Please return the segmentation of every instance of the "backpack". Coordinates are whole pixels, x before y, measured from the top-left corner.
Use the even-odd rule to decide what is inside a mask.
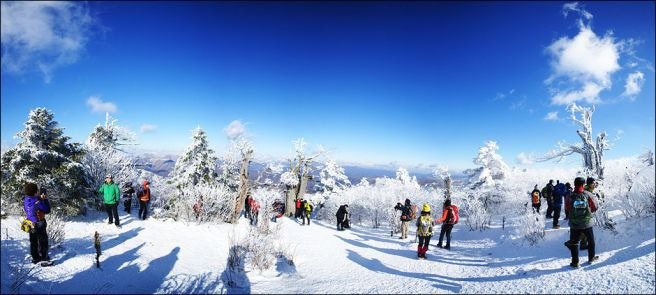
[[[587,195],[583,193],[573,194],[572,203],[570,214],[570,218],[571,222],[575,225],[583,225],[589,222],[592,217],[591,212],[588,201]]]
[[[24,218],[22,218],[20,227],[22,231],[32,233],[34,232],[34,225],[32,221],[28,219]]]
[[[410,215],[410,219],[414,219],[418,217],[417,216],[418,209],[416,205],[417,204],[412,204],[411,206]]]
[[[564,184],[560,183],[554,187],[553,195],[562,197],[568,194],[567,188]]]
[[[458,223],[459,219],[458,207],[454,205],[451,205],[451,216],[449,217],[447,217],[447,224],[454,224],[454,225]]]
[[[419,217],[419,222],[417,230],[417,234],[420,236],[427,236],[432,235],[431,227],[432,225],[432,221],[430,215],[423,215]]]
[[[540,199],[539,192],[537,191],[535,191],[531,194],[532,198],[532,202],[535,206],[535,204],[539,204],[540,203]]]

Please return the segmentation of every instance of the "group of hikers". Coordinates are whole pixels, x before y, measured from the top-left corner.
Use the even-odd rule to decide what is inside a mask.
[[[39,188],[35,183],[29,182],[24,185],[23,192],[23,208],[25,213],[25,217],[21,222],[21,229],[29,234],[30,246],[30,252],[33,264],[41,263],[44,266],[52,264],[48,252],[48,244],[47,223],[45,215],[50,213],[51,209],[51,205],[47,196],[47,189],[43,187]],[[120,227],[117,207],[120,200],[121,191],[116,183],[114,183],[112,175],[108,174],[105,178],[105,182],[100,187],[98,192],[102,197],[104,206],[108,216],[108,225],[113,223],[118,227]],[[148,180],[144,180],[143,184],[136,193],[140,203],[139,218],[145,220],[148,212],[148,206],[151,196]],[[124,211],[130,214],[131,210],[131,202],[132,196],[135,192],[130,181],[123,186]]]
[[[442,224],[440,234],[439,241],[437,247],[449,250],[451,249],[451,233],[454,226],[459,221],[458,207],[451,203],[451,199],[447,198],[444,202],[442,208],[442,213],[441,217],[435,220],[431,215],[431,208],[429,203],[423,203],[419,217],[416,216],[418,209],[412,204],[410,199],[406,199],[404,204],[397,203],[394,209],[401,211],[401,235],[398,239],[406,239],[408,234],[409,224],[412,220],[416,218],[416,233],[418,241],[417,252],[418,258],[426,258],[426,253],[433,234],[433,226],[437,224]],[[446,235],[446,243],[443,247],[443,240]]]
[[[108,225],[113,223],[118,227],[120,227],[120,223],[118,213],[118,205],[121,198],[121,191],[116,183],[113,182],[113,176],[110,174],[106,174],[105,181],[99,188],[98,193],[102,195],[104,206],[108,216]],[[151,199],[151,193],[148,180],[144,180],[142,185],[137,192],[137,198],[139,201],[139,208],[138,217],[143,220],[147,219],[148,210],[148,206]],[[126,182],[123,186],[123,193],[122,198],[125,212],[131,215],[132,200],[133,194],[136,192],[131,182]]]
[[[541,191],[536,184],[530,196],[534,212],[539,214],[542,199],[546,199],[547,203],[546,217],[552,219],[552,227],[558,230],[561,210],[564,202],[565,220],[569,220],[570,232],[569,240],[564,243],[571,253],[571,267],[579,267],[579,250],[587,250],[589,263],[599,259],[596,255],[592,219],[592,215],[598,208],[595,200],[600,196],[593,194],[598,184],[594,178],[575,177],[573,189],[570,183],[563,184],[557,179],[555,186],[551,179]],[[431,215],[431,206],[424,202],[417,217],[417,206],[411,203],[410,199],[406,199],[404,204],[397,203],[394,209],[401,212],[401,235],[398,239],[407,239],[410,221],[416,219],[418,245],[416,254],[420,258],[426,258],[426,253],[433,234],[433,225],[442,224],[437,247],[451,250],[451,231],[459,219],[458,208],[448,197],[443,204],[441,217],[435,220]],[[49,264],[47,224],[44,216],[50,212],[50,205],[45,187],[40,189],[33,183],[25,183],[23,203],[26,217],[21,223],[21,228],[29,234],[32,263],[44,262]],[[108,224],[120,225],[117,208],[120,199],[121,191],[109,173],[97,192],[103,196],[103,201],[108,217]],[[138,217],[145,220],[148,213],[148,205],[151,198],[149,182],[144,180],[142,186],[138,188],[137,196],[140,206]],[[308,201],[300,198],[295,201],[295,219],[301,217],[303,222],[301,225],[310,224],[310,217],[314,206]],[[244,207],[245,217],[250,219],[250,225],[257,225],[260,205],[249,193],[246,197]],[[342,204],[336,212],[337,230],[343,230],[350,227],[349,220],[348,204]],[[132,195],[136,192],[131,182],[123,184],[124,211],[130,215]],[[275,201],[274,210],[281,209],[284,205],[279,201]],[[446,235],[446,243],[443,247],[443,240]],[[283,216],[279,214],[273,218]]]

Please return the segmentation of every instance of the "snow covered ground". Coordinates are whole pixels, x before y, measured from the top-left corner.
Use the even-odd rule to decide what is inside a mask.
[[[546,239],[534,247],[512,237],[512,230],[495,227],[485,231],[468,232],[463,225],[455,226],[451,251],[436,248],[437,238],[432,239],[427,260],[416,260],[416,243],[390,236],[388,228],[375,229],[354,225],[351,230],[337,232],[333,225],[314,221],[311,226],[302,226],[291,219],[281,218],[281,236],[293,250],[294,265],[278,264],[272,271],[262,272],[249,269],[237,279],[242,285],[229,287],[224,282],[229,274],[226,270],[230,236],[247,234],[248,223],[243,218],[237,226],[226,224],[191,224],[153,219],[142,221],[122,213],[122,230],[107,224],[101,213],[67,222],[64,245],[50,250],[55,266],[44,268],[30,264],[28,236],[18,229],[18,216],[2,220],[2,293],[313,293],[655,293],[655,232],[653,216],[619,222],[619,235],[595,228],[598,255],[602,258],[596,263],[576,269],[569,268],[569,252],[562,244],[569,237],[566,222],[560,230],[547,230]],[[102,235],[101,269],[95,268],[95,253],[92,236],[96,230]],[[586,252],[582,252],[581,262],[586,261]],[[12,283],[25,281],[17,287]],[[16,279],[27,273],[24,280]]]

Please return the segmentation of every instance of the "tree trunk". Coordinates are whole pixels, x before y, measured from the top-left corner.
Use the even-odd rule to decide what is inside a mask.
[[[248,170],[252,155],[252,149],[242,154],[242,163],[240,169],[240,183],[238,191],[239,192],[234,209],[230,223],[236,223],[240,215],[244,205],[246,197],[248,193],[249,189],[249,185],[248,176],[249,172]]]

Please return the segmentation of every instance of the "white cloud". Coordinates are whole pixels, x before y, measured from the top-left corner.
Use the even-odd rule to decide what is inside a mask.
[[[547,52],[552,56],[551,65],[553,71],[552,75],[546,80],[547,85],[553,83],[556,79],[561,78],[571,87],[567,89],[556,90],[551,99],[552,104],[564,105],[583,100],[589,103],[596,103],[600,102],[599,95],[601,91],[608,89],[612,86],[611,75],[620,69],[618,62],[620,56],[619,49],[621,42],[616,42],[610,33],[600,38],[595,34],[590,27],[580,24],[580,31],[574,38],[562,37],[547,47]]]
[[[229,125],[224,128],[224,132],[226,133],[227,137],[231,139],[235,139],[245,134],[246,130],[245,126],[244,125],[241,121],[237,120],[233,120]]]
[[[92,96],[87,99],[87,105],[91,107],[91,111],[94,112],[102,113],[106,112],[111,113],[116,113],[117,111],[117,107],[114,103],[102,101],[99,96]]]
[[[516,160],[517,163],[524,165],[530,165],[534,163],[534,156],[521,152],[521,153],[517,155]]]
[[[580,7],[578,2],[570,2],[572,3],[567,3],[563,5],[562,12],[565,18],[566,17],[567,17],[569,12],[572,11],[579,13],[581,16],[590,21],[593,17],[593,15],[586,10],[582,8],[582,4]]]
[[[543,119],[549,121],[555,121],[559,119],[557,110],[553,112],[549,112]]]
[[[157,127],[156,125],[148,124],[143,124],[140,128],[141,133],[149,133],[154,131],[158,128]]]
[[[28,1],[1,1],[1,10],[2,70],[14,74],[18,74],[28,71],[38,71],[42,73],[47,84],[51,81],[53,70],[60,66],[74,63],[85,47],[89,37],[91,27],[94,21],[84,3],[51,1],[44,2]]]
[[[637,71],[633,73],[632,73],[627,77],[625,86],[625,90],[623,94],[621,95],[625,96],[634,97],[639,93],[640,93],[644,82],[644,75],[641,71]]]

